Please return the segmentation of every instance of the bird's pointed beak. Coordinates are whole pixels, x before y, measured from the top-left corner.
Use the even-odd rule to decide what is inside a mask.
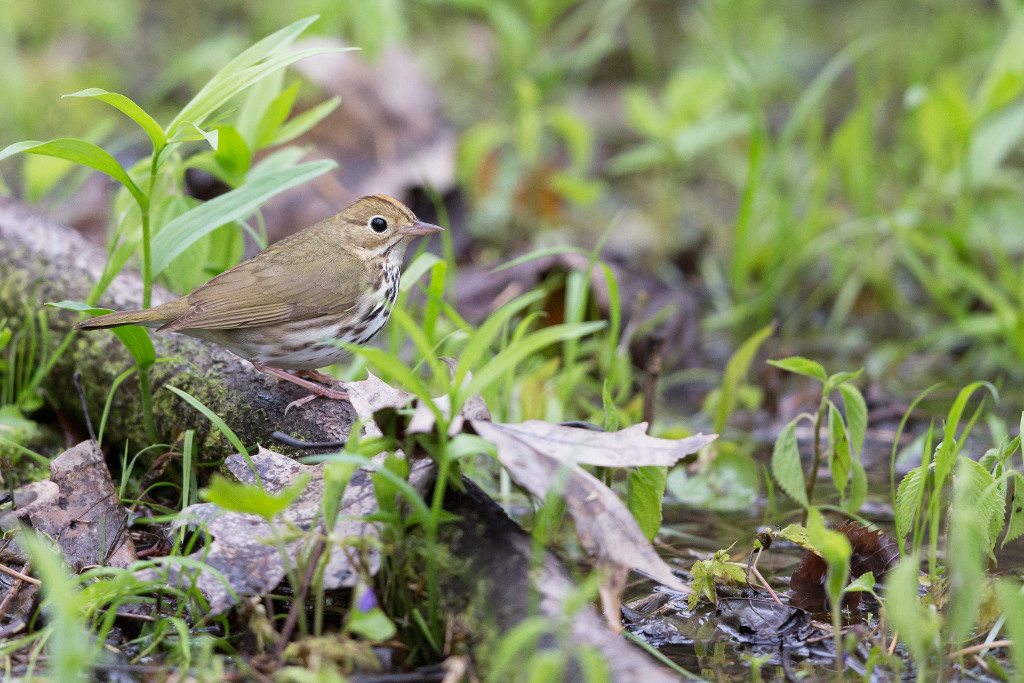
[[[412,236],[425,235],[444,231],[441,227],[436,225],[417,220],[403,227],[401,231],[404,235]]]

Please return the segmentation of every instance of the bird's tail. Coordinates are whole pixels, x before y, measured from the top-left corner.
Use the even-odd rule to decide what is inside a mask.
[[[83,330],[104,329],[118,327],[126,325],[138,325],[147,327],[156,328],[168,322],[167,315],[154,309],[115,312],[79,322],[74,325],[74,329]]]

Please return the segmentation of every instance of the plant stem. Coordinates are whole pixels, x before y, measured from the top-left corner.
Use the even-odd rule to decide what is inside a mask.
[[[431,517],[426,523],[427,541],[427,548],[433,548],[437,542],[438,527],[443,508],[444,499],[452,464],[447,451],[447,437],[448,423],[446,419],[438,422],[438,435],[437,452],[435,458],[438,470],[436,477],[431,504]],[[438,591],[438,553],[430,552],[427,565],[428,621],[429,628],[433,636],[442,635],[438,611],[439,600]]]
[[[143,237],[142,241],[143,253],[143,295],[142,308],[148,309],[151,303],[152,285],[150,229],[149,213],[147,209],[143,209],[141,213],[142,217],[142,227]]]
[[[151,239],[149,205],[155,183],[159,152],[155,148],[151,158],[150,170],[148,182],[147,201],[145,205],[140,204],[142,230],[143,266],[143,292],[142,309],[150,309],[152,290]],[[144,425],[149,439],[153,444],[157,443],[157,436],[152,407],[152,395],[150,383],[150,366],[144,367],[139,367],[139,375]],[[146,330],[147,337],[150,332]]]
[[[831,617],[833,632],[833,642],[837,679],[839,683],[843,683],[844,679],[843,652],[842,616],[842,595],[838,600],[830,605],[831,609]]]
[[[822,454],[821,450],[820,435],[820,431],[825,411],[826,403],[826,398],[824,395],[816,415],[813,431],[813,452],[814,456],[811,470],[808,477],[806,488],[806,492],[808,503],[812,500],[813,491],[815,487]],[[807,517],[805,512],[804,524],[807,524]]]
[[[144,367],[139,366],[139,376],[144,424],[146,430],[147,436],[152,444],[157,443],[158,437],[153,416],[152,401],[152,396],[150,382],[150,366]]]

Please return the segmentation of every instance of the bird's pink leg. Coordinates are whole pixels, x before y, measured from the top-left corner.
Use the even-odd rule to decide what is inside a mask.
[[[345,392],[335,389],[304,379],[286,371],[260,363],[253,363],[254,367],[259,371],[296,384],[312,392],[310,395],[292,402],[285,409],[286,414],[292,407],[299,407],[320,396],[337,400],[347,400],[349,395]],[[320,376],[323,373],[315,373]]]

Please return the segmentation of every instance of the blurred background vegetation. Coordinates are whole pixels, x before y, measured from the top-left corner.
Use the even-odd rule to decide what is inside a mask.
[[[1024,153],[1024,10],[1016,0],[966,3],[950,0],[814,2],[627,0],[298,0],[288,3],[223,1],[202,6],[180,0],[108,0],[102,3],[10,0],[0,23],[0,145],[74,134],[129,156],[143,137],[106,108],[60,97],[90,86],[125,93],[164,122],[219,68],[246,45],[303,16],[321,15],[307,34],[362,48],[341,58],[373,65],[399,54],[420,70],[438,98],[444,127],[453,133],[451,186],[435,188],[452,201],[457,257],[462,264],[495,264],[531,247],[567,244],[590,248],[603,238],[605,258],[657,275],[670,288],[700,301],[704,357],[689,366],[719,367],[738,344],[772,320],[779,324],[769,352],[774,356],[797,353],[846,369],[866,366],[870,380],[901,396],[912,396],[936,379],[959,383],[978,378],[1000,382],[1006,415],[1020,414],[1024,363]],[[2,168],[6,190],[77,224],[88,203],[84,178],[58,160],[27,156]],[[310,107],[338,93],[349,119],[374,118],[358,88],[324,93],[324,79],[298,71],[300,107]],[[398,81],[377,83],[377,99],[419,97]],[[330,119],[316,129],[331,136]],[[341,156],[342,169],[360,164]]]

